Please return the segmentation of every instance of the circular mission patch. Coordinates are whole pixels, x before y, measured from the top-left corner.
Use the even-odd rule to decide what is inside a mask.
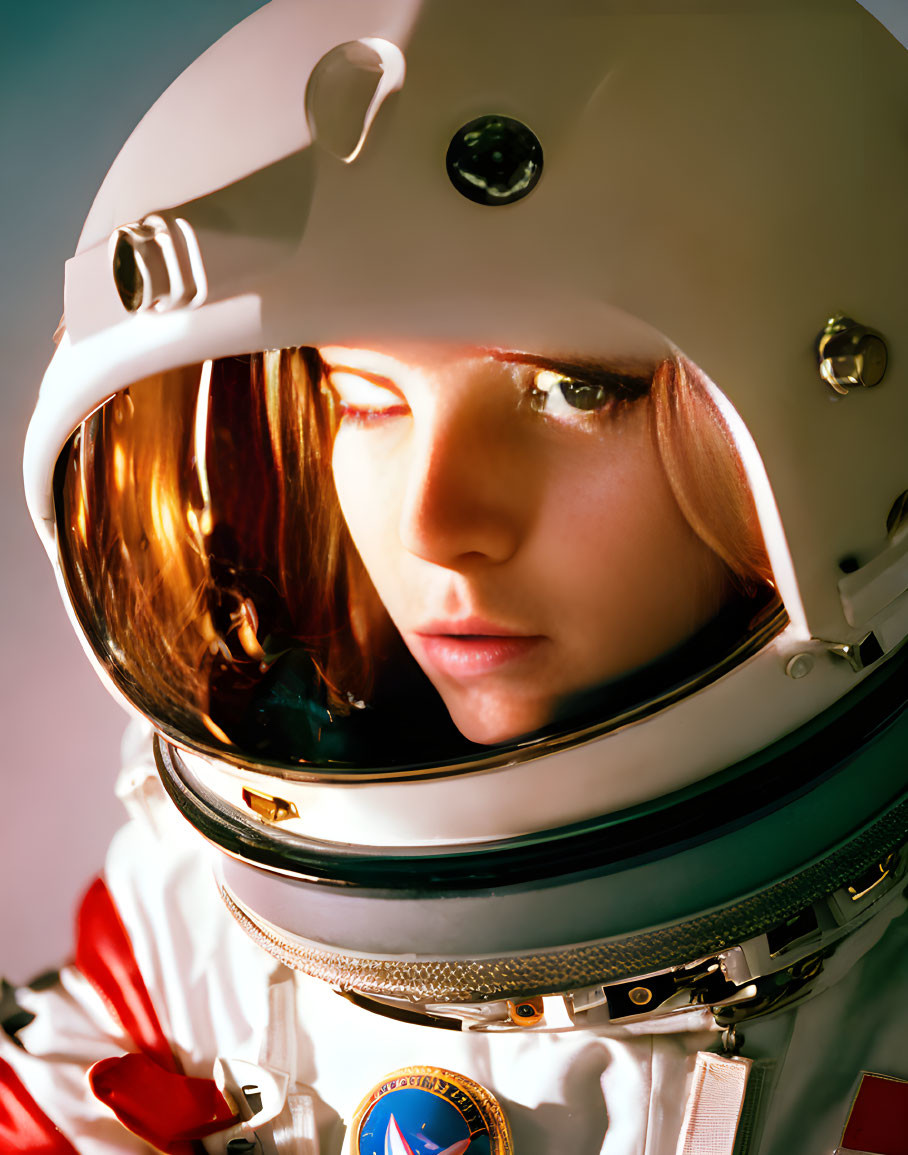
[[[366,1095],[354,1114],[351,1152],[355,1155],[512,1155],[513,1149],[509,1126],[500,1105],[491,1093],[469,1078],[443,1068],[411,1066],[390,1073]]]

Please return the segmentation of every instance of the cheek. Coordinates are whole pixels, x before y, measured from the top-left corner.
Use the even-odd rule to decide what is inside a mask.
[[[567,580],[574,580],[582,587],[594,590],[611,570],[618,569],[639,557],[642,566],[646,555],[655,551],[655,539],[660,537],[676,508],[658,463],[654,459],[645,424],[634,415],[597,442],[585,443],[579,440],[570,453],[562,453],[554,468],[547,470],[544,516],[546,527],[539,536],[550,546],[557,545],[557,552],[552,551],[552,561],[558,560]]]
[[[394,475],[386,460],[380,468],[374,453],[364,451],[363,439],[349,434],[338,433],[332,455],[332,469],[335,488],[342,513],[354,544],[373,582],[381,593],[382,576],[389,568],[397,535],[396,492]]]
[[[590,653],[623,650],[632,664],[657,656],[693,632],[719,609],[723,567],[716,557],[693,533],[676,504],[643,415],[616,429],[613,436],[573,458],[569,472],[564,470],[548,494],[546,512],[547,531],[539,536],[547,544],[539,563],[547,568],[552,596],[571,620],[577,638],[587,637]]]

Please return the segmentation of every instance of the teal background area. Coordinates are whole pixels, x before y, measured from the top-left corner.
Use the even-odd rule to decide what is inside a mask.
[[[124,716],[103,690],[81,652],[25,510],[20,477],[21,444],[42,373],[52,353],[51,338],[62,312],[62,264],[72,252],[93,197],[124,139],[159,94],[201,51],[260,4],[260,0],[79,0],[78,4],[51,0],[0,0],[0,403],[0,525],[2,758],[0,765],[0,973],[20,981],[66,957],[71,945],[71,913],[78,895],[102,866],[105,846],[124,814],[112,791]],[[908,0],[867,0],[866,5],[908,45]],[[830,76],[830,84],[848,83],[850,78]]]
[[[93,197],[124,140],[161,92],[202,51],[261,4],[261,0],[78,0],[0,1],[0,338],[2,342],[0,451],[0,527],[2,591],[0,817],[0,974],[20,982],[65,958],[71,947],[73,909],[79,895],[102,866],[107,841],[125,815],[113,792],[125,716],[97,681],[67,620],[52,575],[25,510],[21,479],[22,442],[42,375],[53,351],[52,336],[62,313],[63,263],[73,252]]]

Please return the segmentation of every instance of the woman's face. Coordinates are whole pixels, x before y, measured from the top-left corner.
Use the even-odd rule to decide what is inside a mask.
[[[366,349],[333,346],[320,349],[341,416],[333,453],[333,472],[341,509],[370,578],[410,652],[439,692],[455,724],[468,740],[497,744],[549,724],[566,698],[649,662],[691,635],[717,611],[727,591],[725,567],[688,527],[669,488],[650,428],[646,390],[652,371],[578,366],[489,349],[409,345]]]

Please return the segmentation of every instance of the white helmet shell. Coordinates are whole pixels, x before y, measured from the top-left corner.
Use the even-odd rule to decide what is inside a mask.
[[[908,632],[908,534],[895,510],[908,485],[904,444],[908,415],[905,357],[908,153],[902,128],[908,85],[905,50],[853,0],[801,0],[785,4],[614,0],[552,4],[427,0],[273,0],[213,46],[172,85],[134,132],[106,178],[66,272],[66,332],[46,375],[27,443],[25,469],[30,509],[54,558],[53,473],[63,445],[83,419],[112,395],[157,372],[254,351],[355,341],[432,340],[598,357],[616,346],[644,356],[681,348],[712,380],[749,480],[789,625],[756,655],[681,702],[582,745],[536,750],[437,775],[340,781],[329,773],[279,774],[196,749],[183,753],[191,778],[237,813],[248,814],[252,795],[290,802],[295,816],[281,819],[281,837],[368,848],[462,848],[587,821],[696,784],[810,722],[896,653]],[[444,163],[450,142],[472,120],[492,113],[528,126],[542,150],[543,172],[529,194],[502,207],[476,203],[455,189]],[[126,308],[111,268],[124,234],[140,259],[146,289],[136,308]],[[821,376],[816,339],[835,315],[855,319],[854,344],[829,347]],[[867,337],[890,358],[861,384],[858,341]]]

